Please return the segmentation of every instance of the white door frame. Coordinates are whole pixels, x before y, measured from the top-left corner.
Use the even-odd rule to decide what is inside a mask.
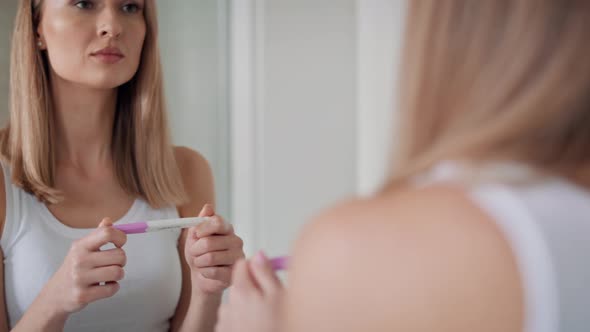
[[[229,65],[230,71],[230,96],[231,176],[231,215],[237,230],[245,243],[244,249],[247,255],[253,254],[259,243],[258,230],[262,216],[262,197],[261,190],[264,179],[262,165],[263,156],[262,131],[257,129],[262,128],[263,114],[263,98],[264,86],[262,81],[263,73],[264,47],[263,43],[264,13],[264,0],[232,0],[229,7],[230,43]]]

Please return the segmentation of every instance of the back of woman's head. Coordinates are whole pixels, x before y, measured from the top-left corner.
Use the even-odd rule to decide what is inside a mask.
[[[406,33],[405,52],[400,85],[401,115],[399,132],[401,139],[395,159],[396,164],[394,182],[423,171],[442,159],[466,159],[473,162],[499,160],[516,160],[547,171],[574,178],[588,180],[590,161],[590,64],[587,57],[590,52],[590,2],[585,0],[505,0],[483,1],[461,0],[411,0]]]

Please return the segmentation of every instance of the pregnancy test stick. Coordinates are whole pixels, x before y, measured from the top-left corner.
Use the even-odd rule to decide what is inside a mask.
[[[209,217],[191,217],[187,218],[166,219],[158,220],[154,220],[142,222],[138,222],[118,225],[113,225],[113,227],[122,231],[127,234],[134,234],[150,232],[168,229],[185,228],[192,227],[210,219]]]
[[[278,257],[271,259],[270,258],[270,263],[273,270],[275,271],[286,270],[288,266],[288,262],[289,258],[286,256],[281,256],[283,257]]]
[[[113,225],[113,227],[122,231],[127,234],[136,234],[156,231],[168,229],[186,228],[195,226],[210,219],[209,217],[191,217],[187,218],[166,219],[158,220],[154,220],[143,222],[128,223],[128,224]],[[278,271],[287,269],[289,260],[288,256],[275,257],[277,258],[270,259],[271,266],[274,271]]]

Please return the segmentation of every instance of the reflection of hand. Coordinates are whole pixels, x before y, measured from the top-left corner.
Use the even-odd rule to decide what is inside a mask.
[[[282,284],[273,270],[269,261],[261,251],[251,261],[239,260],[234,269],[232,286],[227,303],[221,304],[216,332],[233,332],[237,331],[248,332],[273,332],[278,331],[280,323],[280,315],[284,292]]]
[[[193,289],[206,294],[219,294],[230,285],[232,268],[236,261],[244,257],[242,240],[234,233],[232,225],[225,222],[221,217],[216,215],[211,205],[206,204],[198,216],[203,217],[211,217],[211,220],[202,223],[190,229],[188,233],[189,234],[185,245],[185,254],[186,260],[191,269],[191,277]]]
[[[43,290],[44,296],[52,302],[51,306],[58,310],[62,314],[67,315],[80,310],[93,301],[113,296],[119,289],[118,281],[124,277],[124,268],[126,261],[125,252],[121,248],[127,240],[126,234],[121,231],[111,227],[112,223],[109,219],[105,218],[96,229],[86,236],[73,243],[62,265]],[[100,248],[107,243],[112,243],[118,248],[100,251]],[[102,281],[106,284],[101,285]]]

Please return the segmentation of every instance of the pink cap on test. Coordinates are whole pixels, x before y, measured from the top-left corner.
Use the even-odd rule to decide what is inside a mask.
[[[145,233],[148,227],[148,226],[146,222],[138,222],[134,223],[117,225],[113,225],[113,227],[122,231],[127,234],[130,234]]]
[[[277,271],[279,270],[283,270],[287,269],[288,265],[288,257],[286,256],[282,256],[284,257],[279,257],[271,259],[270,261],[271,267],[272,265],[273,270]]]

